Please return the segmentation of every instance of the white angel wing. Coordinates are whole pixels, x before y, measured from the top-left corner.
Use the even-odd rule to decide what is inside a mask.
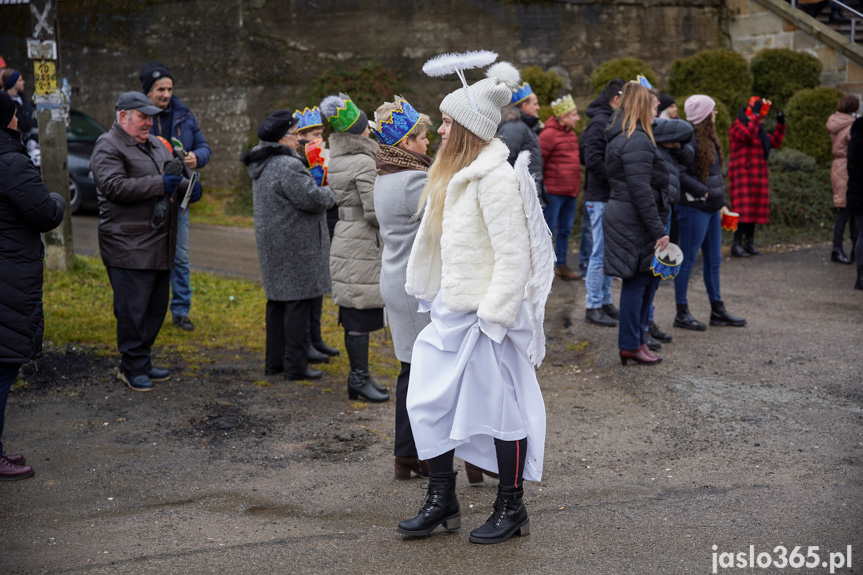
[[[497,53],[485,50],[479,50],[460,53],[447,53],[439,55],[427,61],[422,68],[424,73],[433,77],[438,77],[456,73],[460,71],[487,66],[492,63],[497,59]]]
[[[530,151],[522,151],[514,164],[514,170],[522,194],[525,214],[527,219],[531,250],[531,270],[527,288],[528,301],[533,317],[533,334],[528,351],[530,360],[536,367],[540,366],[545,356],[545,336],[543,327],[546,301],[551,289],[554,277],[554,265],[555,259],[551,232],[546,224],[538,198],[536,184],[528,168],[530,161]]]

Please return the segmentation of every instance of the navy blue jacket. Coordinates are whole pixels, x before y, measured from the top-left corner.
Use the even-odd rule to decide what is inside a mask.
[[[0,130],[0,279],[0,363],[24,364],[41,356],[44,325],[42,301],[43,266],[44,248],[40,234],[58,226],[62,221],[66,203],[60,195],[49,192],[42,182],[40,174],[31,161],[17,131],[5,128]]]
[[[598,201],[607,202],[609,198],[610,188],[606,169],[605,154],[607,142],[605,133],[614,110],[605,98],[601,95],[588,106],[586,114],[591,120],[581,134],[579,139],[581,162],[586,169],[585,188],[585,201]]]
[[[689,160],[692,150],[686,145],[692,138],[694,130],[691,123],[681,120],[657,118],[653,124],[653,134],[657,146],[657,150],[664,160],[669,177],[669,199],[672,204],[676,204],[681,196],[681,176],[680,172],[686,169],[681,166]],[[676,148],[668,148],[661,144],[676,144]]]
[[[201,131],[197,121],[191,110],[176,97],[172,95],[171,104],[167,109],[154,117],[154,124],[152,133],[157,136],[161,136],[170,142],[172,137],[181,140],[185,152],[194,152],[198,162],[196,169],[202,169],[210,159],[211,151]],[[170,130],[168,131],[168,118],[170,118]]]

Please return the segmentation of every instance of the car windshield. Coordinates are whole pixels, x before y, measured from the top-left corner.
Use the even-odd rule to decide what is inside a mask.
[[[70,122],[67,131],[67,140],[81,142],[95,142],[101,134],[105,133],[107,130],[94,119],[86,114],[72,110],[70,113]]]

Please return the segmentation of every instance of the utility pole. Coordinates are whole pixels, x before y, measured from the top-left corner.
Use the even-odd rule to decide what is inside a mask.
[[[41,171],[43,182],[50,191],[61,194],[66,200],[68,207],[70,200],[66,132],[69,115],[69,90],[65,80],[58,86],[60,76],[59,33],[57,22],[57,0],[29,0],[34,32],[27,40],[28,59],[33,60],[36,91],[35,96],[41,158]],[[74,250],[70,209],[66,209],[62,225],[45,234],[46,250],[46,265],[48,269],[66,271],[72,268],[74,261]]]

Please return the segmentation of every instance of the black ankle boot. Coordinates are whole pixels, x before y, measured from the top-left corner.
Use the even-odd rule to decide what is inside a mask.
[[[761,255],[761,253],[756,249],[754,245],[754,241],[752,237],[748,237],[744,239],[743,247],[748,254],[752,256],[757,255]]]
[[[857,279],[853,289],[863,290],[863,266],[857,265]],[[860,232],[863,233],[863,231]]]
[[[697,331],[705,331],[706,327],[704,324],[696,320],[690,313],[688,309],[688,304],[677,304],[677,313],[673,325],[674,327]]]
[[[366,398],[372,401],[386,401],[390,398],[386,394],[387,388],[378,384],[373,379],[370,374],[368,367],[369,333],[359,334],[350,334],[345,332],[345,345],[351,368],[351,372],[356,388],[367,386],[377,392],[375,396],[379,399],[372,399]],[[353,399],[357,398],[350,393],[351,384],[351,376],[349,376],[349,395]]]
[[[733,241],[731,249],[731,257],[749,257],[749,253],[744,249],[739,240],[735,238]]]
[[[833,262],[845,264],[851,264],[852,260],[846,255],[842,246],[834,247],[831,254],[831,261]]]
[[[516,534],[523,536],[529,535],[529,518],[522,499],[523,493],[523,488],[505,487],[498,487],[498,493],[494,505],[494,509],[491,515],[484,525],[472,531],[469,537],[470,542],[481,544],[490,544],[504,542]]]
[[[397,532],[410,536],[427,536],[441,524],[448,532],[452,532],[460,528],[460,508],[455,491],[457,472],[452,472],[451,476],[442,477],[436,476],[429,476],[426,498],[416,517],[398,523]]]
[[[746,320],[742,318],[736,317],[727,312],[722,301],[715,302],[711,300],[711,305],[710,326],[728,326],[741,327],[746,325]]]

